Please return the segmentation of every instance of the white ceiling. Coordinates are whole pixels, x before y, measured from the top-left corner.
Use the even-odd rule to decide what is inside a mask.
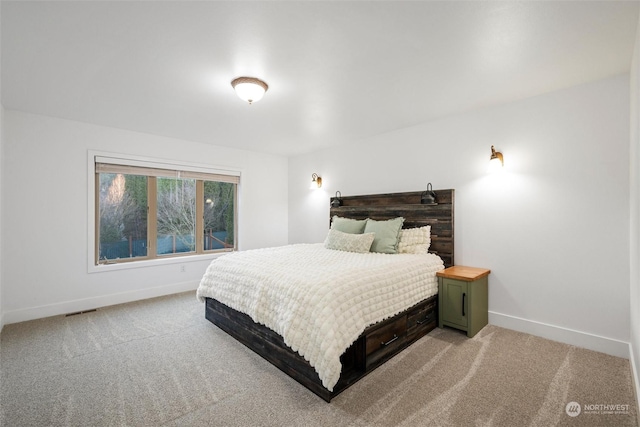
[[[117,2],[61,2],[1,1],[2,103],[6,108],[200,142],[290,156],[358,140],[458,112],[516,100],[629,71],[639,11],[639,2],[534,2],[337,1],[209,2],[163,1]],[[271,86],[262,101],[250,106],[237,99],[229,83],[233,78],[247,75],[263,79]]]

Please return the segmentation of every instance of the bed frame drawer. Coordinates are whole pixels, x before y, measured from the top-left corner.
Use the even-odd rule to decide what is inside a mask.
[[[436,301],[429,301],[420,304],[407,314],[407,339],[412,342],[422,337],[436,327],[437,323],[437,314],[438,314]]]
[[[392,356],[397,350],[405,344],[406,335],[407,319],[406,314],[393,319],[389,322],[377,328],[366,335],[366,364],[367,368],[378,363],[388,357]]]

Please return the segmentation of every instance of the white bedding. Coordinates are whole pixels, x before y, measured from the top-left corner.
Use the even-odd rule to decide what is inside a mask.
[[[207,297],[213,298],[236,310],[247,314],[256,322],[264,325],[281,335],[287,345],[304,357],[317,372],[325,388],[332,391],[341,373],[340,356],[368,326],[392,316],[437,293],[437,283],[435,272],[444,268],[442,260],[434,254],[392,254],[368,253],[364,254],[325,249],[322,244],[299,244],[287,246],[230,253],[212,261],[205,273],[197,291],[197,297],[202,301]]]

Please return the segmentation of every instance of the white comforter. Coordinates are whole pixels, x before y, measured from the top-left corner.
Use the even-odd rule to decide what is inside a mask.
[[[280,247],[236,252],[214,259],[205,272],[197,291],[198,298],[203,302],[205,297],[211,297],[234,309],[247,314],[256,322],[264,325],[281,335],[287,345],[304,357],[317,372],[325,388],[332,391],[341,373],[340,356],[368,326],[398,313],[426,298],[437,293],[436,271],[443,269],[443,262],[438,256],[431,254],[389,254],[370,253],[362,254],[325,249],[322,244],[298,244]]]

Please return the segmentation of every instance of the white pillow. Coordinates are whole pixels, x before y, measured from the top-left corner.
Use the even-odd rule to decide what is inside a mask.
[[[430,225],[418,228],[404,229],[400,231],[400,235],[398,245],[398,253],[403,253],[418,254],[427,253],[430,246]]]
[[[330,229],[323,246],[328,249],[360,253],[368,253],[374,240],[375,234],[371,233],[357,234],[345,233],[335,229]]]

